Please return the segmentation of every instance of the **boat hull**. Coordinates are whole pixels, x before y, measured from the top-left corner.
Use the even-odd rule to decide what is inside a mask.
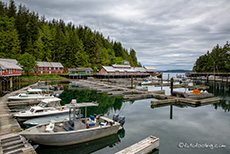
[[[26,119],[35,118],[47,116],[59,115],[60,114],[65,114],[69,112],[69,110],[66,110],[62,111],[50,112],[38,114],[17,114],[17,113],[13,116],[16,118],[20,118],[23,119],[21,118]]]
[[[30,133],[29,129],[22,133],[21,134],[21,135],[35,143],[44,145],[55,146],[63,146],[81,143],[93,140],[107,136],[114,134],[115,134],[118,132],[120,125],[121,124],[115,124],[112,126],[98,127],[94,128],[78,130],[74,131],[59,132],[49,133]],[[31,131],[33,131],[33,127],[32,126]]]

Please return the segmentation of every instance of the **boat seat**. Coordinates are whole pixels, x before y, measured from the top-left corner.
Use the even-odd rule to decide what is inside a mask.
[[[71,127],[74,127],[74,122],[69,120],[68,122]]]

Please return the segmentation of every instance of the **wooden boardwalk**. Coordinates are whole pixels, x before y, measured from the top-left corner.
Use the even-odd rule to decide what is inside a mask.
[[[152,152],[152,150],[158,147],[159,145],[159,138],[157,138],[154,136],[150,136],[146,138],[133,145],[131,145],[131,146],[124,149],[116,153],[117,154],[146,154]]]
[[[15,91],[0,98],[0,154],[10,154],[15,153],[32,154],[36,154],[35,150],[33,148],[23,137],[19,135],[21,128],[19,124],[16,119],[14,119],[7,105],[7,98],[9,95],[13,95],[22,91],[25,91],[28,87],[22,89],[21,90]]]

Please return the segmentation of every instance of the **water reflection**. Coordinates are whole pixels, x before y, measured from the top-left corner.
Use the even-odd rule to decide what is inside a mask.
[[[147,99],[132,101],[123,101],[121,97],[108,97],[107,94],[101,93],[97,93],[96,91],[80,90],[66,90],[60,95],[63,104],[69,103],[73,98],[80,102],[97,101],[100,105],[95,108],[88,108],[89,114],[104,114],[112,118],[113,113],[114,114],[120,113],[126,116],[125,131],[122,133],[97,140],[77,145],[62,147],[48,147],[42,146],[37,149],[38,153],[66,153],[70,154],[77,153],[87,153],[102,154],[115,153],[131,145],[136,143],[150,135],[156,136],[160,138],[160,149],[161,153],[176,153],[180,154],[187,153],[200,153],[204,154],[208,153],[212,154],[219,153],[230,153],[229,144],[229,112],[225,113],[225,109],[229,109],[229,90],[226,92],[220,89],[224,88],[216,82],[213,87],[210,82],[210,92],[222,98],[220,103],[209,104],[204,106],[193,106],[191,107],[186,104],[149,106],[151,101],[157,99]],[[179,142],[190,143],[224,144],[228,147],[221,149],[182,149],[178,147]],[[160,150],[155,150],[151,153],[157,154]],[[224,107],[225,102],[228,107]],[[218,110],[215,109],[217,105]]]
[[[228,83],[215,82],[213,81],[214,82],[210,82],[207,84],[211,87],[208,90],[208,92],[210,92],[214,94],[216,96],[217,96],[221,97],[221,101],[218,103],[213,104],[215,109],[222,108],[225,112],[229,112],[230,110],[230,84]]]
[[[96,91],[84,90],[70,90],[66,89],[60,96],[61,100],[62,99],[61,103],[62,105],[70,103],[72,99],[76,99],[78,103],[85,102],[91,102],[93,101],[98,103],[100,105],[97,107],[88,107],[87,110],[87,116],[94,114],[101,114],[103,115],[110,112],[111,109],[116,111],[121,109],[122,104],[123,100],[121,96],[109,97],[108,97],[106,93],[97,93]],[[84,113],[84,109],[82,109],[82,113]]]

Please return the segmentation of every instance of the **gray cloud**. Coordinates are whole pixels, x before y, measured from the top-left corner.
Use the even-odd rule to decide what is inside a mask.
[[[62,19],[66,22],[71,22],[77,26],[80,24],[89,26],[92,30],[96,30],[103,33],[105,37],[109,36],[112,40],[120,41],[125,48],[133,48],[137,53],[138,60],[144,65],[154,65],[158,69],[165,69],[169,68],[178,69],[192,69],[194,63],[197,58],[208,50],[211,50],[217,44],[224,45],[230,36],[230,12],[230,0],[190,0],[192,1],[176,0],[172,1],[168,0],[158,0],[154,1],[148,0],[129,0],[125,1],[119,0],[108,1],[104,0],[48,0],[38,0],[34,1],[28,0],[16,0],[17,5],[21,3],[27,7],[32,11],[38,12],[40,16],[45,15],[48,20],[57,19]],[[5,2],[9,1],[3,0]]]

